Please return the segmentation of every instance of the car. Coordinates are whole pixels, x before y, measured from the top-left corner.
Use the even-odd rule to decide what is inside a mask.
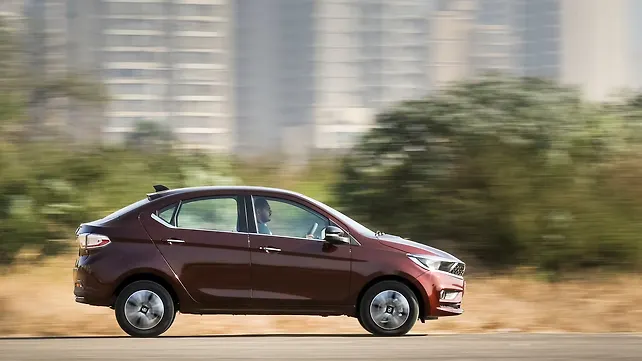
[[[370,229],[329,206],[302,194],[282,189],[248,186],[212,186],[171,189],[158,184],[145,197],[99,220],[81,224],[76,231],[79,252],[73,272],[75,302],[114,309],[116,320],[124,332],[135,337],[155,337],[168,330],[179,311],[184,314],[233,314],[345,316],[357,318],[363,329],[377,336],[399,336],[408,333],[418,320],[424,321],[462,314],[462,299],[465,292],[465,263],[448,253],[426,245]]]

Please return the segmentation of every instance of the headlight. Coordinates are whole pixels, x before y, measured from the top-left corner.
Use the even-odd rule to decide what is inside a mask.
[[[425,255],[413,255],[409,254],[408,256],[410,260],[411,260],[422,268],[433,271],[436,270],[444,270],[442,269],[451,265],[453,261],[448,261],[438,257]]]

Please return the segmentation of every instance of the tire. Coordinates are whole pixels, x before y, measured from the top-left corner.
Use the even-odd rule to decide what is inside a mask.
[[[419,304],[417,298],[412,290],[401,282],[395,281],[383,281],[374,285],[367,290],[360,301],[358,319],[365,330],[377,336],[403,336],[411,330],[418,318],[419,312]]]
[[[124,288],[117,297],[115,304],[115,313],[117,321],[122,330],[131,336],[136,337],[156,337],[167,331],[174,321],[176,313],[174,302],[169,292],[162,286],[155,282],[149,281],[135,281]]]

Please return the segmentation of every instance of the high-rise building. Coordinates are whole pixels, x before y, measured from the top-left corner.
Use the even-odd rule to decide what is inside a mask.
[[[629,21],[630,30],[629,30],[632,35],[631,41],[633,48],[632,52],[629,57],[631,64],[637,64],[637,60],[642,59],[642,21],[639,20],[642,19],[642,1],[631,0],[632,2],[632,8],[629,14],[628,23]],[[634,73],[633,78],[635,82],[634,88],[638,90],[642,90],[642,67],[633,65],[633,69]]]
[[[66,11],[66,5],[64,0],[29,0],[24,3],[25,26],[24,42],[28,56],[27,65],[32,76],[36,79],[45,83],[52,80],[64,78],[68,72],[68,60],[66,51],[68,44],[68,33]],[[29,109],[32,120],[42,131],[40,135],[47,134],[46,127],[64,128],[67,124],[69,104],[65,98],[52,98],[42,97],[34,93],[31,101],[34,105]]]
[[[436,89],[452,82],[460,80],[470,76],[472,72],[470,68],[472,43],[471,36],[475,23],[475,10],[477,5],[476,0],[438,0],[434,5],[429,18],[429,24],[430,30],[428,40],[430,48],[430,52],[427,63],[432,85]]]
[[[430,88],[429,68],[427,63],[430,3],[419,0],[397,0],[393,2],[381,0],[236,0],[235,5],[235,68],[238,133],[237,149],[242,153],[263,154],[267,152],[285,152],[295,156],[315,148],[328,149],[344,149],[352,146],[359,136],[372,126],[374,114],[393,103],[425,95]]]
[[[70,72],[77,74],[91,81],[104,81],[103,77],[101,45],[103,41],[103,36],[101,26],[102,21],[101,10],[102,3],[98,0],[66,0],[66,18],[67,34],[66,61]],[[105,111],[110,108],[98,107],[94,104],[89,104],[69,98],[69,115],[67,119],[66,133],[73,139],[94,142],[109,138],[109,133],[103,135],[103,130],[108,126]]]
[[[288,153],[294,156],[304,153],[313,142],[313,134],[311,130],[314,95],[315,60],[314,55],[315,41],[314,24],[315,0],[235,0],[234,5],[234,65],[236,117],[238,131],[236,149],[239,154],[251,156],[266,155],[272,153]]]
[[[429,21],[430,7],[428,2],[415,0],[398,0],[393,2],[382,0],[343,0],[339,1],[319,1],[316,10],[316,84],[315,121],[316,147],[323,149],[345,149],[353,145],[361,135],[372,126],[375,114],[398,102],[423,96],[430,90],[430,79],[427,61],[429,54]]]
[[[520,27],[518,22],[522,14],[519,0],[479,0],[476,5],[474,21],[474,26],[470,34],[471,45],[470,50],[470,66],[471,74],[479,74],[480,72],[491,71],[509,73],[516,73],[520,67],[520,47],[519,31]]]
[[[632,10],[633,0],[561,0],[561,70],[560,79],[562,83],[580,86],[584,96],[590,100],[601,101],[615,94],[619,91],[635,86],[635,71],[631,62],[631,55],[633,51],[631,18],[629,14]]]
[[[635,73],[632,62],[634,49],[632,37],[635,32],[630,14],[634,9],[634,0],[616,0],[612,1],[592,0],[476,0],[467,2],[459,1],[439,1],[433,43],[438,43],[433,49],[436,82],[457,80],[489,71],[548,78],[565,84],[578,86],[587,100],[602,101],[619,90],[636,86]],[[456,39],[462,46],[457,49],[468,55],[453,56],[459,53],[441,45],[443,37]],[[463,61],[467,63],[466,72],[460,67],[455,71],[439,65],[442,58],[449,59],[451,63],[457,64]],[[452,35],[451,27],[460,29],[458,36]],[[472,8],[472,23],[466,21]]]
[[[314,16],[315,23],[314,70],[315,88],[313,139],[310,139],[312,148],[344,148],[349,141],[352,134],[365,131],[372,121],[366,102],[370,100],[375,103],[379,94],[377,87],[379,80],[375,78],[366,79],[372,70],[368,66],[375,67],[377,59],[381,61],[381,33],[377,33],[361,16],[368,11],[372,23],[381,22],[380,14],[375,11],[380,8],[381,4],[373,1],[342,0],[329,2],[318,1]],[[369,54],[364,54],[367,45]],[[378,14],[380,18],[374,18]]]
[[[76,73],[102,81],[106,86],[111,100],[104,109],[89,107],[70,99],[63,107],[67,114],[55,118],[65,123],[69,132],[76,138],[121,141],[142,121],[155,122],[169,127],[178,137],[182,147],[216,151],[230,151],[234,138],[230,15],[230,0],[29,0],[25,9],[29,26],[29,48],[34,72],[43,71],[43,75]]]
[[[106,84],[112,98],[105,109],[92,109],[72,101],[67,106],[69,127],[83,139],[92,134],[111,141],[121,140],[141,121],[151,121],[170,126],[185,147],[260,155],[277,152],[305,158],[310,150],[348,149],[373,125],[375,114],[401,101],[418,98],[446,84],[491,70],[529,76],[542,76],[581,87],[587,99],[600,100],[621,87],[642,86],[642,71],[634,72],[632,4],[640,1],[628,0],[352,0],[28,0],[26,9],[32,34],[45,34],[31,39],[33,69],[50,73],[72,70],[97,77]],[[5,0],[0,7],[6,14],[9,2],[16,7],[15,0]]]
[[[0,17],[7,18],[16,18],[21,17],[25,0],[3,0],[0,4]]]
[[[516,57],[522,68],[517,70],[520,75],[543,77],[559,80],[562,73],[561,61],[563,52],[562,43],[562,19],[561,2],[557,0],[543,0],[537,1],[519,0],[516,5],[519,11],[516,11],[515,22],[516,31],[520,42]]]
[[[138,121],[151,121],[169,125],[184,147],[227,152],[233,144],[234,131],[232,117],[231,64],[230,0],[102,0],[98,11],[100,28],[99,61],[103,79],[108,86],[112,99],[105,114],[108,126],[103,131],[113,134],[117,140],[132,130]]]

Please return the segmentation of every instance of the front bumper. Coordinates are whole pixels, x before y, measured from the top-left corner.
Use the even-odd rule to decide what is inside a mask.
[[[466,281],[462,278],[445,272],[435,271],[429,271],[416,278],[423,288],[424,294],[424,313],[426,318],[433,318],[459,315],[463,313],[462,302],[465,291]]]

